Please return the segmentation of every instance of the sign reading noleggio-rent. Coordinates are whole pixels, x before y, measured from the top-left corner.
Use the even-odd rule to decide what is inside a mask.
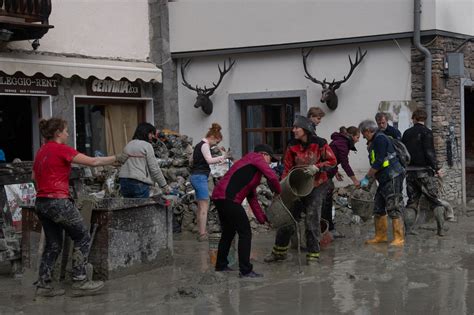
[[[0,71],[0,93],[15,94],[29,94],[52,95],[58,95],[58,80],[54,78],[48,78],[43,75],[38,73],[33,76],[27,76],[20,73],[17,73],[13,75],[8,75]]]
[[[118,81],[109,79],[104,79],[104,80],[92,78],[87,80],[86,89],[88,95],[104,96],[127,97],[141,97],[141,87],[139,83],[135,82],[131,82],[127,80],[122,80]]]

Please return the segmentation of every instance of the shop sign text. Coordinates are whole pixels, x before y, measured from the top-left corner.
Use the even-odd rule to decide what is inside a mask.
[[[106,80],[95,79],[91,79],[87,81],[87,95],[108,96],[138,97],[142,96],[141,95],[141,89],[139,83],[123,80],[119,81],[104,79]]]
[[[13,75],[8,75],[0,71],[0,93],[17,94],[33,94],[56,95],[58,94],[58,79],[48,78],[43,75],[39,74],[32,76],[27,76],[18,73]]]

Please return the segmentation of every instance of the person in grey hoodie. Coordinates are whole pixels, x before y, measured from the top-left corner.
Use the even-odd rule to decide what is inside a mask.
[[[170,193],[170,188],[167,184],[154,153],[154,150],[151,143],[156,136],[156,128],[152,125],[148,123],[140,123],[136,129],[132,140],[125,146],[124,151],[130,157],[122,166],[119,173],[120,183],[120,191],[124,198],[148,198],[150,193],[150,187],[156,182],[164,193]]]

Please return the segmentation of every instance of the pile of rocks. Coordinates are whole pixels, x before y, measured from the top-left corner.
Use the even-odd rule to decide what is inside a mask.
[[[153,146],[164,176],[172,189],[172,193],[177,196],[177,201],[174,208],[174,232],[186,231],[197,232],[196,218],[197,204],[194,190],[189,180],[193,149],[192,143],[193,139],[187,136],[167,131],[163,131],[159,133],[159,139]],[[211,150],[212,157],[226,155],[228,158],[225,163],[215,165],[211,165],[211,173],[209,187],[211,192],[219,179],[225,174],[232,164],[232,159],[230,149],[226,150],[224,148],[215,146]],[[221,232],[217,211],[212,202],[208,214],[208,229],[209,233]],[[264,207],[268,206],[271,201],[271,193],[268,187],[263,183],[257,191],[261,202]],[[251,224],[254,231],[268,230],[269,226],[263,226],[258,224],[249,210],[248,212]],[[158,190],[154,193],[160,193]]]
[[[159,139],[153,145],[157,159],[164,176],[174,195],[174,217],[173,228],[175,232],[186,231],[197,232],[196,218],[197,204],[195,197],[195,192],[190,182],[190,164],[192,160],[193,146],[193,138],[173,132],[164,130],[159,133]],[[119,197],[119,168],[111,166],[91,168],[83,167],[73,170],[74,188],[78,201],[79,207],[83,200]],[[213,147],[210,152],[214,156],[219,156],[225,154],[228,158],[225,163],[211,166],[211,174],[209,184],[209,188],[211,192],[219,179],[225,174],[232,164],[232,159],[230,151],[223,148]],[[269,207],[272,199],[272,193],[264,180],[257,190],[258,196],[263,208]],[[220,226],[217,211],[212,202],[208,215],[208,233],[220,232]],[[269,226],[258,224],[248,205],[244,204],[248,214],[253,232],[259,232],[269,230]],[[151,195],[158,195],[163,192],[155,185],[151,191]]]

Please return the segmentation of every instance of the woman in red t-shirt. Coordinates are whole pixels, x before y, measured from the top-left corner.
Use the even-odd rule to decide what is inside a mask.
[[[65,294],[63,289],[53,289],[51,275],[57,258],[62,249],[63,235],[64,229],[74,242],[73,263],[73,294],[84,295],[101,289],[105,283],[101,281],[92,281],[87,279],[85,267],[87,262],[91,240],[89,232],[78,210],[72,201],[69,192],[69,178],[72,163],[93,166],[108,165],[117,161],[123,163],[128,157],[123,153],[115,156],[99,157],[90,157],[80,153],[70,146],[66,145],[69,135],[66,121],[58,117],[40,121],[39,128],[45,142],[37,152],[34,163],[32,176],[36,183],[37,193],[35,210],[44,230],[46,243],[41,260],[39,271],[39,278],[35,284],[37,289],[35,294],[48,297]]]

